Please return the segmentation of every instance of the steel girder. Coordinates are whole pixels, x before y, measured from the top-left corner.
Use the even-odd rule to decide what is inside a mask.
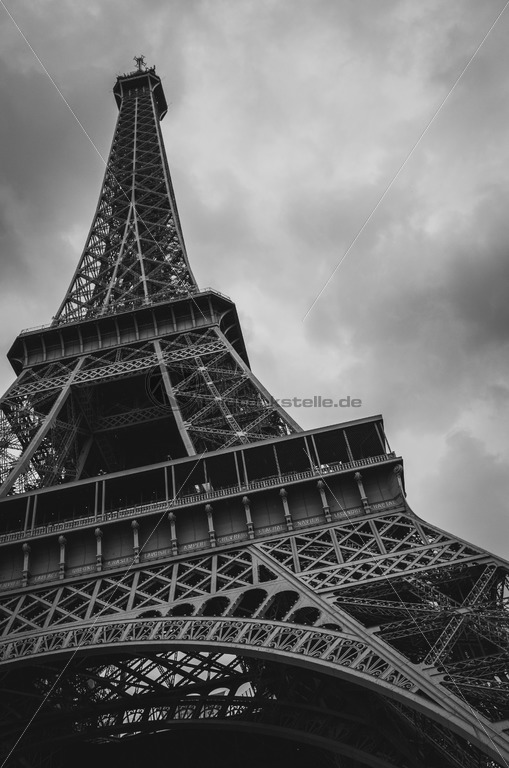
[[[122,346],[57,363],[38,365],[24,370],[0,402],[0,496],[77,479],[97,472],[123,469],[110,458],[115,449],[108,446],[108,435],[119,429],[171,417],[175,434],[179,434],[188,455],[288,434],[299,429],[266,391],[218,328],[207,328],[149,342]],[[141,377],[142,384],[130,398],[119,384],[133,377]],[[112,382],[119,383],[118,393],[109,404],[105,404],[101,387]],[[102,459],[87,471],[87,455],[95,440]]]

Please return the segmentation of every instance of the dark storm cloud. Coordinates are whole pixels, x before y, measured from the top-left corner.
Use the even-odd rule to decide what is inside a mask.
[[[201,260],[201,284],[214,286],[218,271],[228,271],[232,282],[242,283],[248,277],[250,281],[256,281],[259,262],[265,255],[258,233],[259,229],[248,212],[249,189],[241,185],[234,175],[226,171],[212,173],[207,181],[208,190],[198,194],[195,186],[190,183],[185,170],[177,167],[173,174],[175,187],[178,191],[179,211],[188,224],[185,237],[187,250],[197,259]]]
[[[507,201],[505,189],[495,188],[487,191],[482,202],[474,213],[474,220],[468,233],[468,239],[452,261],[448,278],[448,293],[453,311],[461,323],[465,324],[466,343],[475,350],[485,345],[496,346],[509,343],[509,222],[507,216]]]
[[[458,432],[447,438],[446,451],[442,459],[440,470],[428,476],[430,503],[437,509],[448,508],[450,516],[446,523],[454,530],[462,529],[464,538],[478,543],[492,551],[503,553],[507,534],[507,499],[509,495],[509,466],[507,461],[486,449],[482,442],[466,432]],[[483,479],[481,484],[474,475],[466,469],[476,466]],[[436,522],[440,526],[440,511],[436,516]],[[489,525],[482,524],[489,520]]]

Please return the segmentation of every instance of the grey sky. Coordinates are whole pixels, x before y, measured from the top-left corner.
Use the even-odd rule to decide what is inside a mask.
[[[291,409],[290,414],[306,428],[382,412],[392,447],[404,457],[410,505],[421,517],[508,557],[509,553],[509,354],[509,48],[509,7],[499,21],[375,215],[304,323],[302,318],[357,232],[505,3],[501,0],[251,0],[178,0],[159,2],[70,2],[13,0],[5,3],[102,154],[107,156],[117,112],[111,92],[116,74],[132,69],[132,56],[142,52],[162,77],[170,110],[162,125],[189,256],[200,286],[215,286],[237,302],[254,371],[275,397],[352,396],[363,400],[362,409]],[[80,255],[97,200],[104,169],[100,159],[0,5],[1,131],[0,202],[0,390],[13,379],[4,354],[21,328],[48,322],[60,303]]]

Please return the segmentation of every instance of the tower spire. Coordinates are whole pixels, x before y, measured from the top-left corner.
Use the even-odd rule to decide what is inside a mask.
[[[114,89],[119,115],[96,211],[83,253],[66,295],[55,317],[55,324],[75,321],[191,294],[198,289],[188,261],[159,122],[167,112],[167,105],[160,79],[153,68],[146,68],[144,56],[135,56],[137,70],[118,77]]]

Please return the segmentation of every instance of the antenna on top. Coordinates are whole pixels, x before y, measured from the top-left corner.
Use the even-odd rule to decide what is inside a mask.
[[[146,67],[145,60],[145,56],[141,55],[140,56],[136,56],[135,55],[134,60],[137,66],[139,72],[143,71]]]

